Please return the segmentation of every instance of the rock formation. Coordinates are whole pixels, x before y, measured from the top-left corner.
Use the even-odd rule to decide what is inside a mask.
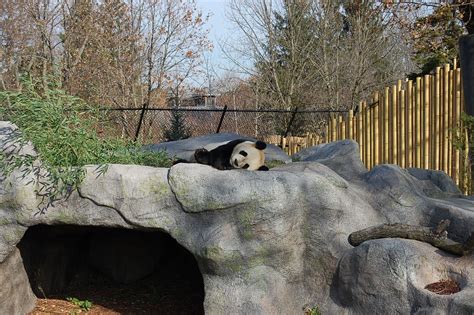
[[[254,172],[242,170],[219,171],[204,165],[178,164],[169,169],[127,165],[111,165],[104,175],[97,177],[94,166],[87,167],[87,175],[80,188],[67,199],[53,205],[42,215],[37,214],[39,199],[35,194],[33,184],[15,174],[3,179],[0,185],[0,263],[0,313],[27,312],[35,302],[26,281],[16,247],[29,227],[41,224],[58,225],[98,226],[164,232],[172,237],[195,257],[204,282],[205,295],[204,309],[207,314],[301,314],[304,308],[317,306],[324,314],[409,313],[426,314],[441,313],[472,314],[474,310],[474,256],[455,257],[427,244],[413,240],[383,239],[367,241],[355,248],[349,245],[347,238],[350,233],[367,227],[384,223],[400,223],[433,227],[444,218],[451,221],[448,231],[450,237],[462,243],[474,230],[474,202],[462,196],[445,174],[426,170],[404,170],[394,165],[379,165],[368,171],[360,161],[357,143],[345,140],[311,148],[298,154],[298,162],[289,163],[266,172]],[[437,295],[425,289],[426,285],[447,278],[458,282],[462,291],[448,296]],[[3,122],[0,126],[0,145],[5,146],[6,138],[14,126]],[[8,278],[7,273],[16,273],[15,277]],[[11,286],[15,281],[23,284]]]

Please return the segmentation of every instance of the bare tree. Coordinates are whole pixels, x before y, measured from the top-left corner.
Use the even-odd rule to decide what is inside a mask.
[[[262,102],[270,106],[290,109],[303,107],[345,109],[351,108],[375,89],[391,82],[405,74],[406,69],[404,65],[409,57],[409,49],[400,38],[400,30],[394,22],[396,17],[383,2],[373,1],[285,0],[232,0],[230,7],[232,19],[243,36],[242,47],[232,47],[234,53],[241,53],[254,62],[249,67],[239,64],[250,75],[258,79]]]
[[[20,86],[19,75],[24,71],[34,74],[45,81],[48,74],[54,70],[55,58],[55,51],[58,45],[58,39],[56,35],[56,28],[59,22],[59,2],[54,0],[33,0],[29,1],[23,0],[16,1],[8,0],[0,2],[0,63],[2,78],[2,85],[6,88],[12,88]]]
[[[205,27],[206,18],[197,9],[194,0],[107,0],[101,1],[81,0],[6,0],[0,2],[0,88],[8,89],[21,87],[20,74],[26,73],[43,81],[45,86],[50,79],[61,85],[70,93],[80,97],[90,103],[104,107],[139,108],[144,109],[165,104],[169,91],[194,74],[202,59],[202,53],[210,48]],[[124,112],[116,119],[123,124],[122,135],[130,136],[136,132],[136,128],[130,128],[132,116]]]
[[[194,1],[166,0],[152,0],[144,2],[139,1],[139,8],[142,8],[141,30],[144,41],[144,56],[145,72],[144,79],[146,87],[146,92],[142,104],[142,113],[136,136],[142,123],[144,111],[151,106],[151,98],[153,90],[163,90],[173,86],[173,82],[178,83],[184,81],[198,65],[203,50],[210,49],[210,45],[207,39],[207,33],[204,27],[205,18],[197,11]]]
[[[307,71],[309,53],[315,38],[310,36],[308,20],[309,1],[260,0],[256,1],[244,0],[232,0],[230,4],[231,18],[243,35],[240,47],[232,46],[234,52],[240,53],[239,59],[253,60],[253,64],[240,64],[248,74],[260,78],[259,88],[267,97],[261,102],[270,104],[274,107],[290,109],[304,106],[300,91],[305,89],[312,78],[313,74]]]

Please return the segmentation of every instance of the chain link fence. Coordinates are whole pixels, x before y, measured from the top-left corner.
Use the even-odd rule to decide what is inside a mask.
[[[275,135],[291,135],[295,136],[310,133],[323,135],[327,122],[332,114],[343,113],[343,111],[321,110],[305,110],[297,111],[266,109],[251,110],[247,109],[201,109],[179,108],[155,108],[146,110],[142,115],[142,109],[105,109],[103,118],[108,125],[113,127],[112,132],[117,136],[134,139],[138,137],[143,144],[157,143],[177,139],[170,139],[170,135],[182,132],[191,137],[221,132],[229,132],[260,139]]]

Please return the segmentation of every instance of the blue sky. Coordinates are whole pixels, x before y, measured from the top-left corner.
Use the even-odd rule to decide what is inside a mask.
[[[218,73],[221,72],[219,66],[223,66],[227,63],[221,50],[218,43],[230,37],[232,32],[232,25],[226,16],[227,4],[228,0],[196,0],[197,7],[202,11],[204,15],[210,13],[208,24],[209,32],[209,39],[213,42],[214,48],[211,54],[213,63]]]

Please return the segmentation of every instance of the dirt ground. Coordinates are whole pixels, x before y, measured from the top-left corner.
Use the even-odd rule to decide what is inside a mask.
[[[203,293],[198,291],[191,279],[176,279],[172,282],[165,280],[158,283],[156,279],[149,279],[130,285],[104,284],[93,284],[85,286],[83,285],[74,287],[58,296],[50,296],[45,299],[39,298],[35,308],[29,315],[64,314],[88,314],[93,315],[102,314],[106,315],[119,314],[204,314],[203,305]],[[81,301],[87,300],[93,303],[89,311],[84,311],[78,306],[68,301],[68,297],[75,298]]]

